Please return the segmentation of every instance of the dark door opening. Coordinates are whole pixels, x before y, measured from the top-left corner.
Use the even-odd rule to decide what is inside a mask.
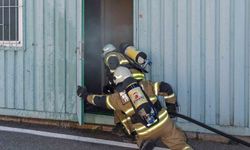
[[[121,42],[128,42],[133,44],[133,0],[85,0],[85,35],[84,55],[85,59],[85,73],[84,78],[85,84],[91,94],[92,93],[102,94],[103,87],[106,83],[105,69],[102,56],[102,47],[107,44],[110,43],[114,45],[118,48]],[[108,112],[105,110],[100,110],[100,108],[96,108],[85,103],[85,112],[92,113],[101,113]]]

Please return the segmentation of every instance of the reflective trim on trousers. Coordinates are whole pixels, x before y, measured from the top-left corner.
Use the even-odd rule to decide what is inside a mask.
[[[127,119],[122,120],[122,123],[129,135],[130,133],[131,135],[131,132],[127,126],[127,124],[126,123],[132,119],[129,117],[125,118]]]
[[[132,107],[126,111],[125,112],[126,115],[131,116],[135,113],[133,107]]]
[[[169,118],[168,114],[166,110],[164,110],[159,116],[159,120],[160,120],[157,124],[149,128],[148,128],[143,125],[142,126],[135,129],[138,135],[141,136],[142,136],[151,132],[152,132],[163,125],[168,119]]]
[[[183,150],[194,150],[189,146],[187,146],[182,149]]]
[[[127,119],[122,120],[122,123],[126,123],[126,122],[131,120],[131,118],[129,117],[125,118]]]

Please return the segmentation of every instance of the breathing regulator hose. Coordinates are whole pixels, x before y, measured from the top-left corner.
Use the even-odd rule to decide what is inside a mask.
[[[250,147],[250,143],[247,142],[235,137],[235,136],[230,135],[221,131],[211,127],[205,124],[191,118],[181,114],[177,113],[173,113],[169,112],[169,114],[183,119],[193,123],[204,128],[209,130],[220,135],[229,139],[236,142],[246,146],[249,147]]]

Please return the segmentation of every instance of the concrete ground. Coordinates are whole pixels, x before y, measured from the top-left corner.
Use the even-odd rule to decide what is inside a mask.
[[[75,140],[71,140],[55,138],[41,136],[24,133],[18,133],[10,131],[3,131],[3,129],[0,129],[0,145],[0,150],[86,150],[101,150],[99,149],[106,150],[131,150],[135,148],[126,148],[117,146],[113,146],[105,144],[94,144],[90,142],[83,142]],[[88,137],[107,140],[123,142],[128,143],[133,143],[130,138],[126,137],[119,137],[110,133],[111,132],[105,132],[93,130],[86,130],[70,129],[62,128],[47,126],[40,126],[28,124],[22,124],[6,122],[0,122],[0,128],[6,127],[10,127],[14,130],[15,128],[22,129],[28,129],[34,131],[44,131],[47,133],[57,133],[67,135],[72,135],[80,137]],[[194,149],[199,150],[249,150],[250,148],[240,145],[230,145],[212,142],[201,141],[193,140],[188,141],[193,147]],[[157,145],[161,147],[161,144]]]

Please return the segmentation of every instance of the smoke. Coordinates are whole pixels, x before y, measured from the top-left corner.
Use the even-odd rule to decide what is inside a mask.
[[[102,88],[106,82],[105,73],[105,69],[102,56],[102,49],[104,45],[110,43],[116,46],[116,48],[119,48],[119,45],[124,42],[133,43],[133,0],[85,0],[85,53],[84,51],[85,57],[85,84],[90,92],[97,93],[102,93]]]

